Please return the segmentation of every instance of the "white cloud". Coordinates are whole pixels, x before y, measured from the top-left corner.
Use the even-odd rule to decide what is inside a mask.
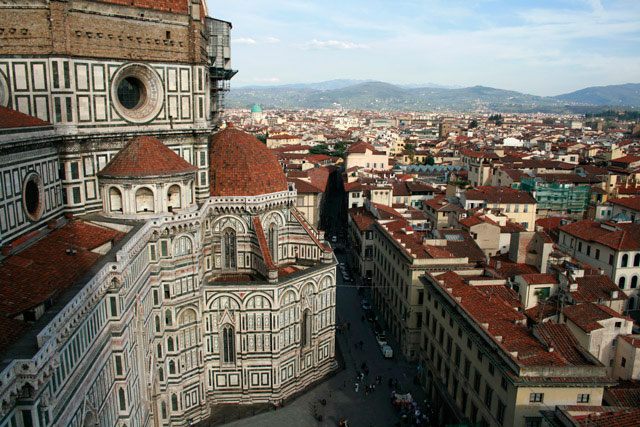
[[[334,49],[345,50],[362,49],[366,49],[369,47],[367,45],[341,41],[335,40],[322,41],[314,39],[307,43],[302,46],[303,49]]]
[[[257,43],[256,42],[254,39],[248,38],[237,38],[239,39],[234,39],[232,40],[234,43],[245,44],[253,45]]]
[[[266,37],[265,42],[266,43],[278,43],[281,41],[278,38],[269,36],[270,37]]]

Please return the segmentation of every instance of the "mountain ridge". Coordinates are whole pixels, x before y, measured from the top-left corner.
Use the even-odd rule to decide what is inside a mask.
[[[256,103],[268,108],[304,109],[309,108],[334,108],[407,111],[431,111],[446,110],[469,111],[492,111],[525,113],[536,112],[570,112],[581,113],[592,111],[597,107],[612,106],[640,107],[640,84],[631,84],[591,87],[573,92],[552,97],[545,97],[479,85],[461,88],[423,87],[410,87],[391,84],[384,82],[341,79],[314,84],[286,85],[267,87],[253,87],[232,89],[227,98],[227,106],[231,108],[245,108]],[[320,87],[336,87],[335,89],[316,89]]]

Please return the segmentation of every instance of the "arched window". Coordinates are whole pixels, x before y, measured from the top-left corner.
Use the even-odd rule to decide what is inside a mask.
[[[634,310],[636,307],[636,300],[635,296],[630,296],[627,306],[627,310]]]
[[[269,251],[271,256],[274,263],[277,263],[278,257],[278,233],[276,224],[272,223],[269,227],[268,232],[268,237],[267,235],[268,241]]]
[[[184,255],[191,254],[193,250],[192,247],[192,243],[190,239],[186,236],[182,236],[176,240],[174,251],[174,256],[180,256]]]
[[[119,189],[115,187],[111,187],[109,190],[109,207],[111,212],[122,212],[123,209],[122,204],[122,195]]]
[[[174,350],[174,343],[173,338],[169,337],[167,340],[167,344],[168,352],[173,352]]]
[[[634,256],[634,261],[633,265],[636,266],[640,266],[640,253]]]
[[[155,318],[155,330],[156,332],[160,332],[161,330],[160,320],[159,316],[156,315]]]
[[[619,282],[618,285],[620,288],[621,289],[625,289],[625,286],[626,278],[623,276],[619,278]]]
[[[637,288],[638,281],[638,277],[639,276],[635,275],[631,278],[630,288],[633,289]]]
[[[167,409],[166,404],[163,400],[161,403],[161,415],[162,419],[166,419],[167,417]]]
[[[144,187],[137,190],[136,195],[136,212],[140,213],[141,212],[154,212],[154,200],[153,193],[149,188]]]
[[[223,355],[222,355],[224,363],[235,363],[235,339],[234,328],[230,325],[225,325],[222,330],[223,336]]]
[[[176,366],[174,361],[172,359],[169,363],[169,375],[174,375],[176,372]]]
[[[172,393],[171,400],[172,411],[177,411],[178,409],[178,402],[177,395]]]
[[[225,269],[236,269],[236,234],[234,230],[230,229],[226,229],[223,234],[223,251],[224,265],[223,263]]]
[[[177,210],[181,208],[181,189],[179,185],[173,185],[169,187],[167,195],[167,205],[169,211]]]
[[[157,345],[157,356],[158,358],[162,358],[162,346],[159,342]]]
[[[308,309],[303,312],[302,321],[301,332],[302,336],[301,339],[303,347],[309,347],[311,344],[311,337],[312,333],[311,326],[311,315]]]
[[[126,411],[126,400],[125,393],[124,389],[120,388],[118,391],[119,401],[120,410],[122,411]]]
[[[170,310],[166,310],[165,313],[165,322],[167,326],[171,326],[172,324],[172,315]]]
[[[627,267],[628,263],[628,258],[629,258],[627,254],[624,254],[622,257],[621,263],[621,267]]]
[[[164,371],[162,367],[159,367],[158,374],[159,381],[164,381]]]

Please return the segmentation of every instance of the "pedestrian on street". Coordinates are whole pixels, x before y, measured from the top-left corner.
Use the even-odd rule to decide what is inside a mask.
[[[359,384],[357,381],[355,384],[355,392],[357,393],[359,389]]]

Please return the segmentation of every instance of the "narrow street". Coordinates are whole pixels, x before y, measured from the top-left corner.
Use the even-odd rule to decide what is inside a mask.
[[[408,425],[396,412],[391,402],[391,392],[403,393],[410,392],[421,410],[423,406],[424,393],[413,381],[416,372],[416,364],[407,363],[396,351],[399,347],[394,338],[387,333],[387,339],[394,351],[394,358],[384,359],[373,333],[373,323],[367,320],[361,305],[362,298],[370,299],[367,290],[360,296],[354,282],[344,282],[339,267],[337,273],[337,331],[336,336],[338,351],[344,360],[344,366],[333,376],[279,409],[227,424],[232,427],[277,426],[338,426],[341,420],[348,419],[349,427],[388,427],[398,425]],[[325,214],[325,226],[328,235],[340,235],[341,231],[347,232],[341,202],[342,192],[336,188],[329,192]],[[338,245],[342,250],[335,251],[338,261],[347,264],[347,257],[344,249],[345,239],[339,239]],[[363,380],[355,381],[358,375],[363,369],[364,362],[370,371]],[[366,393],[366,386],[375,383],[377,375],[381,377],[380,384],[376,385],[375,391]],[[397,387],[389,385],[389,379],[397,379]],[[353,271],[349,268],[349,273],[353,276]],[[356,381],[359,386],[356,393]]]

